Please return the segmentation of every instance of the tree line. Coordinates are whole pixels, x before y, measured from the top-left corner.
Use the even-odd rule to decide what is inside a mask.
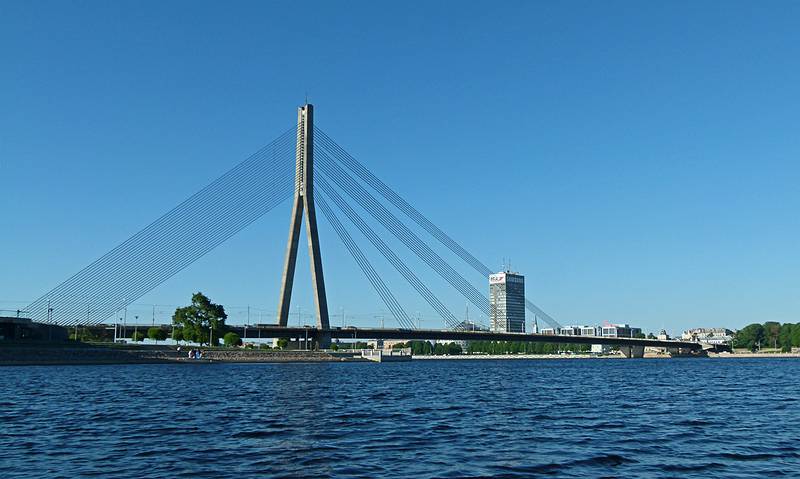
[[[733,340],[733,348],[747,349],[753,351],[764,348],[773,348],[780,349],[784,352],[790,352],[792,348],[796,348],[800,347],[800,323],[787,323],[781,324],[777,322],[770,321],[762,324],[756,323],[751,324],[743,328],[736,333]]]
[[[470,354],[557,354],[563,352],[571,352],[575,353],[586,352],[590,350],[591,346],[587,344],[549,343],[532,342],[510,341],[471,341],[468,346],[467,351]]]
[[[398,343],[393,345],[391,349],[399,349],[410,348],[413,355],[459,355],[463,353],[461,345],[457,343],[449,343],[445,344],[439,343],[434,344],[429,341],[417,341],[409,341],[405,343]]]

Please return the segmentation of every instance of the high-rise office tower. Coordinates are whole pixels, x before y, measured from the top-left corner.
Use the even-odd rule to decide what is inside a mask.
[[[525,305],[524,276],[509,271],[489,275],[490,305],[490,323],[492,332],[508,332],[525,333]]]

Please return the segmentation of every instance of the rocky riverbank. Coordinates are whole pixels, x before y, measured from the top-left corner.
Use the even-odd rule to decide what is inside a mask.
[[[335,362],[361,360],[361,357],[356,357],[352,354],[345,353],[302,351],[281,351],[259,350],[235,349],[227,350],[209,350],[204,352],[203,358],[213,361],[247,363],[272,362]]]

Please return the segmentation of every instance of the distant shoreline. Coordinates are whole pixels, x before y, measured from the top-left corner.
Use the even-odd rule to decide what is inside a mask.
[[[179,351],[171,347],[123,347],[81,344],[64,346],[58,345],[31,345],[4,347],[0,344],[0,366],[46,366],[91,365],[152,364],[171,364],[260,363],[280,363],[361,362],[365,361],[357,353],[298,351],[255,350],[243,349],[209,349],[204,351],[203,359],[195,360],[186,358],[187,350]],[[488,360],[546,360],[627,359],[620,354],[595,355],[589,354],[505,354],[501,355],[465,354],[461,355],[415,355],[412,360],[423,361],[446,361],[461,360],[465,361]],[[708,357],[714,359],[724,359],[783,358],[800,359],[800,353],[709,353]],[[673,357],[666,355],[647,353],[643,359],[693,359],[685,357]]]
[[[709,353],[709,357],[714,358],[734,358],[732,359],[741,358],[800,358],[800,353],[738,353],[734,354],[718,353]]]
[[[627,359],[621,355],[600,355],[578,354],[565,355],[553,354],[504,354],[500,355],[478,354],[465,354],[463,355],[413,355],[412,360],[503,360],[552,359]]]

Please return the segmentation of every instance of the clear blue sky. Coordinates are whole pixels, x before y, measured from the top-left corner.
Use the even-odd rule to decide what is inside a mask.
[[[723,325],[736,328],[757,320],[800,321],[800,133],[800,5],[796,2],[308,2],[305,12],[296,2],[0,2],[0,302],[0,309],[32,301],[291,126],[306,93],[317,108],[317,124],[488,265],[499,267],[504,256],[527,277],[527,295],[562,323],[630,322],[651,330]],[[289,212],[287,203],[138,302],[179,305],[196,289],[227,305],[274,310]],[[348,322],[369,323],[382,306],[326,224],[322,236],[332,313],[343,307],[359,316]],[[428,326],[442,325],[406,285],[391,281],[408,311],[420,310]],[[466,302],[428,271],[422,274],[458,316],[463,316]],[[300,262],[294,304],[310,312],[307,262]],[[376,265],[391,278],[389,268],[370,250]],[[462,267],[480,288],[489,287]]]

